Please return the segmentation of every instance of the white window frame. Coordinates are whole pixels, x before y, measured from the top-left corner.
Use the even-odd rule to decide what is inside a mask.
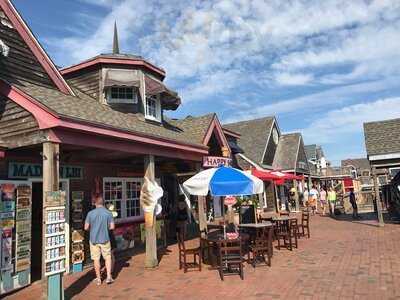
[[[145,107],[145,118],[149,120],[158,121],[156,122],[161,122],[161,106],[160,99],[159,95],[155,96],[146,96]],[[153,115],[148,114],[148,100],[154,101],[156,106],[155,109],[155,116]]]
[[[106,94],[106,98],[107,104],[117,104],[121,103],[126,104],[137,104],[138,102],[138,89],[134,87],[120,86],[115,86],[107,88]],[[133,97],[131,98],[112,98],[112,89],[132,89],[132,93]]]
[[[103,180],[103,198],[105,203],[105,207],[107,205],[106,201],[105,190],[105,186],[106,182],[113,182],[118,181],[122,182],[122,189],[121,210],[121,215],[118,215],[117,219],[115,217],[116,223],[122,222],[133,221],[135,221],[143,218],[143,211],[141,207],[140,208],[140,215],[136,216],[127,217],[127,192],[126,183],[128,182],[132,182],[143,184],[143,178],[133,177],[104,177]]]
[[[392,168],[389,168],[389,173],[392,178],[392,170],[398,170],[399,173],[400,171],[400,167],[396,167]]]

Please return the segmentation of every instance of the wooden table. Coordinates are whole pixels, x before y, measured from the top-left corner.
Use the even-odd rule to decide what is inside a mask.
[[[208,253],[207,251],[209,261],[207,262],[211,263],[212,268],[216,268],[218,266],[217,265],[216,261],[218,257],[218,253],[214,252],[218,252],[218,248],[222,241],[233,241],[237,239],[233,239],[224,238],[224,237],[223,233],[219,232],[215,232],[213,233],[207,234],[206,236],[201,238],[201,241],[204,246],[205,243],[208,247]],[[250,237],[249,234],[245,233],[240,233],[238,239],[241,239],[243,243],[247,243]],[[214,250],[212,251],[209,250]]]

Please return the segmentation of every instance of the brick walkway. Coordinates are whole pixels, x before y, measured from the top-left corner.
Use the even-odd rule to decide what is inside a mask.
[[[134,256],[123,265],[113,285],[96,287],[91,281],[94,275],[90,272],[65,277],[66,299],[175,299],[241,299],[400,299],[400,262],[399,258],[400,248],[400,225],[388,224],[383,228],[377,228],[374,221],[351,222],[347,220],[334,220],[327,217],[314,216],[311,220],[312,224],[311,239],[301,239],[297,250],[291,252],[287,250],[275,251],[271,267],[260,267],[256,269],[246,265],[244,282],[237,276],[229,276],[221,283],[217,272],[206,268],[201,272],[195,271],[185,274],[178,270],[176,246],[169,247],[170,252],[163,256],[158,270],[147,271],[143,269],[143,255]],[[10,296],[5,299],[39,299],[41,286],[36,284]]]

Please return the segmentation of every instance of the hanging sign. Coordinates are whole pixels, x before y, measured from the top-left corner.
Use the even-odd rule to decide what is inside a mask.
[[[204,156],[203,159],[203,167],[218,167],[222,165],[223,166],[227,167],[231,165],[232,159],[225,157],[208,156]]]
[[[25,163],[9,162],[8,174],[9,178],[42,178],[42,165],[40,164]],[[60,178],[73,179],[83,179],[83,167],[66,165],[60,165]]]
[[[226,196],[224,200],[224,204],[227,205],[227,206],[236,204],[237,201],[235,197],[233,196]]]

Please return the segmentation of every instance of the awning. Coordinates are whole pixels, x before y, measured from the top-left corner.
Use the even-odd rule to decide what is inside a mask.
[[[167,88],[163,83],[148,76],[145,76],[145,84],[146,94],[147,96],[151,96],[160,95],[163,108],[169,110],[176,110],[179,106],[181,104],[181,100],[177,93]]]
[[[264,181],[273,181],[277,184],[282,184],[287,180],[301,180],[304,178],[301,176],[299,176],[288,173],[277,171],[266,171],[262,170],[252,169],[251,172],[252,175],[257,177]]]
[[[106,71],[106,73],[104,83],[104,87],[122,86],[131,87],[135,87],[139,88],[140,84],[140,82],[139,78],[137,74],[134,70],[112,69],[110,69]]]

